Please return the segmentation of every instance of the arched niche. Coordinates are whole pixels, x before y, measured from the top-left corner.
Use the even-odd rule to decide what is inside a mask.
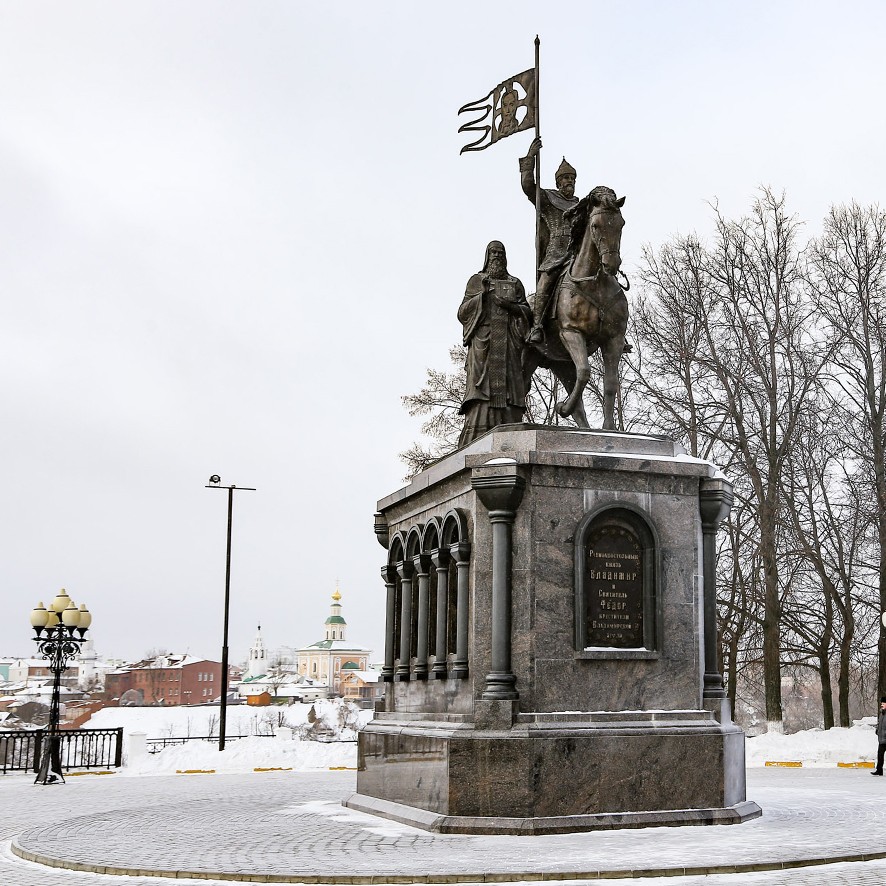
[[[603,506],[586,515],[578,526],[575,538],[575,645],[576,656],[586,658],[654,658],[658,656],[660,641],[659,584],[660,565],[657,533],[645,513],[629,504],[620,503]]]

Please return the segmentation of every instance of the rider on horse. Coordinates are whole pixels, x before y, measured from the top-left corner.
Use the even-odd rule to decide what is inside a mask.
[[[542,328],[560,272],[567,261],[571,227],[565,216],[566,212],[579,203],[575,195],[576,171],[564,158],[555,174],[556,189],[540,189],[540,209],[541,221],[540,244],[540,259],[534,311],[534,324],[527,341],[537,343],[543,340]],[[534,206],[536,198],[536,185],[534,173],[535,159],[541,147],[541,140],[537,137],[531,144],[527,155],[519,160],[522,189]]]

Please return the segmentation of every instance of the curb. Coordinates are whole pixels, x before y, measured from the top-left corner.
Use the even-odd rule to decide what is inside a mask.
[[[852,769],[873,769],[875,764],[871,761],[863,761],[838,762],[835,764],[837,768]],[[768,767],[795,768],[802,768],[805,764],[801,761],[765,761],[763,766]],[[828,768],[823,766],[821,767],[809,767],[812,768]]]
[[[245,771],[241,772],[235,771],[223,771],[219,772],[215,769],[176,769],[173,774],[219,774],[223,775],[240,774],[249,774]],[[254,767],[251,771],[255,773],[274,772],[319,772],[326,771],[325,769],[311,770],[297,770],[292,767]],[[109,775],[115,773],[111,771],[105,772],[83,772],[65,773],[65,776],[72,775]],[[328,767],[328,771],[357,771],[357,767],[337,766]],[[162,775],[171,773],[159,773]]]
[[[12,853],[23,860],[57,869],[120,876],[162,877],[174,879],[221,880],[251,883],[309,884],[320,886],[379,886],[383,884],[436,884],[471,883],[506,883],[573,880],[591,881],[598,880],[729,874],[791,870],[801,868],[853,862],[869,862],[886,858],[886,852],[799,859],[791,861],[681,867],[641,868],[546,872],[538,871],[410,875],[394,874],[328,876],[298,873],[290,874],[261,874],[242,871],[222,872],[148,869],[96,865],[62,860],[24,849],[15,838],[9,843]]]

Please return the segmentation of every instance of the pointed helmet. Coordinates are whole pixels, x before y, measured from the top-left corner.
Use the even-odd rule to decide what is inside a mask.
[[[577,176],[577,173],[574,167],[566,161],[565,156],[564,156],[562,161],[555,174],[555,181],[559,181],[561,176],[568,175]]]

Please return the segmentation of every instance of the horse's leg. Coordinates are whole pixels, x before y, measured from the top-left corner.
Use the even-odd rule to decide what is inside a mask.
[[[541,363],[541,356],[538,350],[530,345],[527,345],[523,350],[521,361],[521,369],[523,376],[524,386],[527,393],[531,390],[533,375]]]
[[[575,369],[572,363],[558,362],[552,365],[552,371],[555,376],[567,391],[572,391],[576,383],[576,376]],[[584,406],[583,396],[577,402],[574,412],[572,416],[579,428],[585,429],[589,429],[589,425]]]
[[[560,338],[574,364],[576,376],[576,382],[565,402],[557,403],[557,410],[562,417],[570,417],[576,410],[578,405],[581,401],[583,392],[588,382],[590,374],[588,363],[588,350],[584,334],[576,329],[560,327]]]
[[[616,335],[608,341],[602,349],[602,354],[604,370],[603,380],[604,396],[603,410],[604,416],[603,430],[615,430],[615,404],[619,388],[618,367],[624,346],[624,335]]]

